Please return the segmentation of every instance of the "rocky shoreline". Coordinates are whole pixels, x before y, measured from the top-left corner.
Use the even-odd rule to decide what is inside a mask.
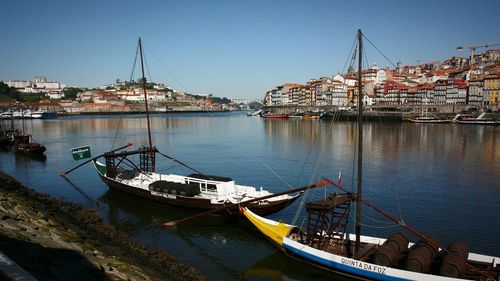
[[[21,184],[13,178],[0,171],[0,251],[6,255],[34,277],[39,280],[206,280],[205,276],[195,268],[180,263],[176,258],[129,239],[126,234],[121,232],[111,225],[104,224],[100,218],[93,210],[74,204],[55,199],[47,195],[39,193]]]

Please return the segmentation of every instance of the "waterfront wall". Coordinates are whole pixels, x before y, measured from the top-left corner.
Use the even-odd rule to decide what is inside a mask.
[[[474,107],[473,106],[459,105],[443,104],[445,105],[398,105],[390,106],[386,105],[382,106],[364,106],[364,111],[369,112],[369,111],[384,112],[393,112],[405,115],[409,114],[414,115],[420,113],[424,109],[430,112],[440,113],[445,114],[456,114]],[[327,106],[313,106],[291,105],[285,106],[265,106],[262,110],[267,111],[274,113],[287,114],[291,114],[297,112],[306,112],[337,111],[340,107],[331,105]]]

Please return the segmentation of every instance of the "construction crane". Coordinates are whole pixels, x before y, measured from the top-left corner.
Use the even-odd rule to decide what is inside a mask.
[[[487,48],[500,45],[500,43],[496,43],[494,44],[476,45],[471,45],[466,48],[471,50],[470,63],[471,69],[474,63],[474,58],[475,50],[479,48]],[[463,51],[464,49],[463,45],[456,48],[459,51]]]

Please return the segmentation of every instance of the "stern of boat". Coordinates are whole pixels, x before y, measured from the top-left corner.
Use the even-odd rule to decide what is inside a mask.
[[[99,175],[99,176],[103,177],[105,176],[107,171],[106,166],[105,164],[98,162],[100,161],[95,160],[93,161],[94,167]]]
[[[282,222],[279,222],[264,218],[256,214],[251,211],[246,207],[241,207],[240,211],[261,233],[269,239],[281,249],[279,250],[284,250],[283,245],[283,239],[293,233],[299,230],[299,228],[295,226],[286,224]]]

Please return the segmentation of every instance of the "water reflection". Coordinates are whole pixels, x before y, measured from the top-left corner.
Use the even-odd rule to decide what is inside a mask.
[[[252,281],[263,280],[281,280],[285,281],[314,280],[320,281],[325,280],[337,280],[341,281],[346,280],[352,280],[341,275],[332,273],[328,274],[316,268],[311,266],[304,270],[304,266],[303,263],[286,256],[282,253],[276,252],[257,261],[250,267],[239,273],[239,279]]]

